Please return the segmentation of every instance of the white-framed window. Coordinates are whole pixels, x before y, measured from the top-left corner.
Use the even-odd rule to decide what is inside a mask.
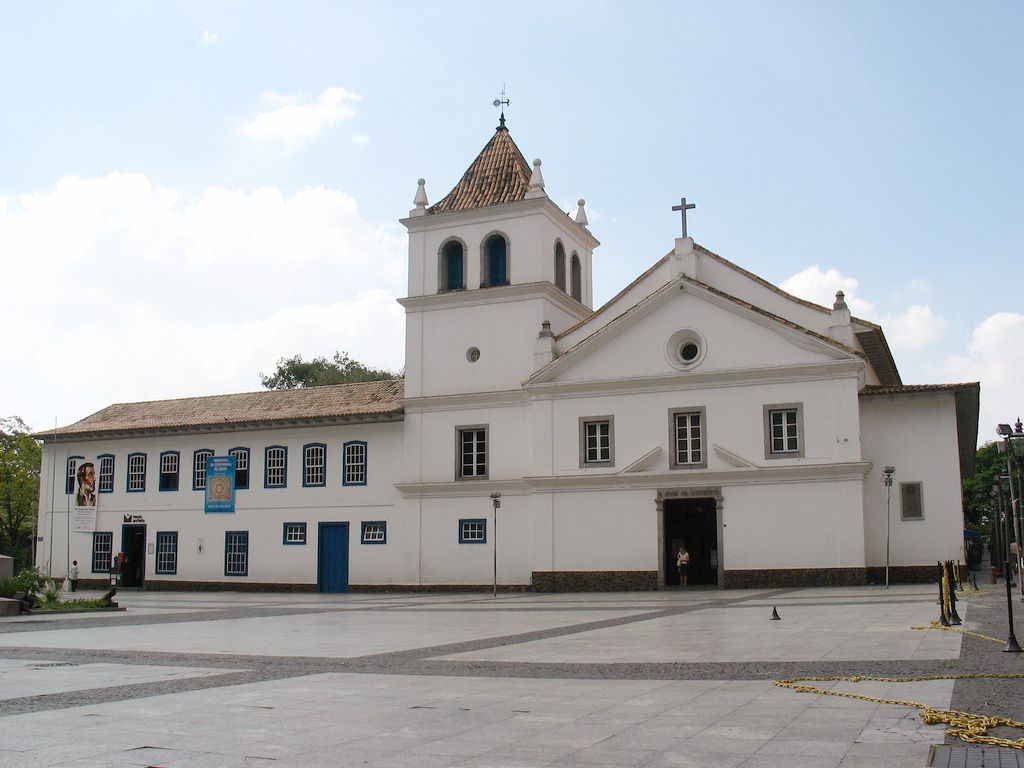
[[[487,479],[487,433],[488,429],[486,425],[457,427],[457,453],[456,464],[457,468],[456,479]]]
[[[93,532],[92,560],[92,565],[91,569],[93,573],[108,573],[112,565],[112,546],[113,532]]]
[[[225,557],[224,576],[248,576],[248,531],[226,531],[225,536]]]
[[[201,449],[194,452],[193,469],[193,490],[205,490],[207,477],[207,462],[209,458],[213,456],[213,451],[208,449]]]
[[[286,545],[305,545],[307,542],[307,524],[304,522],[287,522],[283,524],[282,543]]]
[[[179,453],[175,451],[161,452],[160,460],[159,491],[177,491],[179,486]]]
[[[136,453],[128,455],[127,492],[145,492],[146,466],[147,456],[143,453]]]
[[[486,533],[487,523],[486,519],[459,519],[459,543],[476,544],[482,544],[487,542]]]
[[[798,458],[803,456],[803,424],[801,403],[790,403],[768,405],[764,405],[765,453],[766,458]]]
[[[900,482],[901,510],[901,518],[904,520],[919,520],[923,519],[923,484],[919,481],[915,482]]]
[[[65,493],[69,495],[75,493],[76,478],[78,465],[79,461],[84,460],[84,456],[72,456],[67,459],[66,466],[66,474]]]
[[[365,521],[361,523],[361,543],[366,544],[386,544],[386,521]]]
[[[705,407],[674,409],[670,411],[670,440],[671,444],[670,467],[674,469],[692,468],[703,468],[707,466],[705,441],[706,415]]]
[[[249,465],[250,453],[249,448],[239,447],[229,450],[228,455],[235,458],[235,489],[249,489]]]
[[[114,486],[114,462],[115,460],[113,455],[106,454],[98,456],[99,466],[98,483],[97,487],[99,493],[112,493]]]
[[[308,444],[303,447],[303,487],[325,486],[326,482],[326,445],[317,443],[315,444]]]
[[[610,416],[597,416],[595,417],[580,417],[579,421],[580,437],[580,467],[597,466],[614,466],[614,418]]]
[[[287,448],[283,446],[270,446],[265,449],[265,467],[264,488],[285,488],[287,483]]]
[[[368,457],[366,441],[348,441],[343,446],[343,486],[367,485],[367,461]]]
[[[156,558],[155,573],[160,574],[176,575],[177,563],[178,532],[156,532]]]

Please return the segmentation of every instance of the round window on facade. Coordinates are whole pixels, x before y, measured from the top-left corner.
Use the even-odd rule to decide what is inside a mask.
[[[466,358],[470,363],[474,363],[478,361],[480,357],[480,350],[475,347],[470,347],[466,353]]]
[[[666,357],[669,363],[674,367],[681,370],[686,370],[697,366],[703,361],[706,351],[706,342],[700,333],[692,329],[685,329],[675,332],[669,339],[665,348]]]

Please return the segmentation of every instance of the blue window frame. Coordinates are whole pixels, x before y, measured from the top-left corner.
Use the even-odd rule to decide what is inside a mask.
[[[282,539],[283,545],[305,545],[307,542],[307,522],[286,522],[283,524]]]
[[[485,244],[485,251],[487,270],[486,286],[492,286],[508,285],[507,254],[507,241],[501,234],[494,234],[488,238]]]
[[[156,533],[156,555],[155,574],[176,575],[177,565],[178,532],[165,532]]]
[[[327,458],[326,445],[322,443],[311,443],[303,446],[303,487],[317,487],[326,485],[326,464]]]
[[[461,290],[465,287],[464,274],[464,249],[462,244],[455,239],[445,244],[442,250],[443,268],[442,272],[444,283],[443,289],[448,291]]]
[[[224,576],[248,576],[248,551],[249,531],[225,531],[225,551]]]
[[[367,443],[363,441],[350,441],[343,444],[343,486],[367,485],[367,466],[368,460]]]
[[[235,488],[236,490],[249,488],[250,449],[243,447],[237,447],[229,450],[228,455],[234,457],[236,461],[235,478]]]
[[[486,534],[487,524],[486,519],[459,519],[459,544],[485,544],[487,540]]]
[[[126,485],[126,491],[130,493],[139,492],[144,492],[146,485],[146,471],[147,455],[144,453],[134,453],[128,455],[128,467]]]
[[[168,451],[160,453],[159,481],[159,491],[177,491],[179,487],[179,476],[180,454],[178,451]]]
[[[193,455],[193,482],[192,486],[193,490],[205,490],[206,486],[207,472],[207,460],[215,454],[211,449],[197,449]]]
[[[265,461],[264,488],[285,488],[287,484],[287,447],[278,445],[276,446],[269,446],[265,448]]]
[[[65,493],[68,495],[75,493],[75,487],[78,462],[84,460],[84,456],[72,456],[67,458],[66,467],[66,474]]]
[[[113,532],[94,532],[92,546],[92,560],[91,567],[92,573],[109,573],[112,563],[112,548]]]
[[[361,523],[361,544],[386,544],[387,536],[387,526],[386,521],[365,521]]]
[[[97,457],[99,465],[97,489],[99,493],[112,493],[114,488],[114,472],[115,456],[108,454],[104,454]]]

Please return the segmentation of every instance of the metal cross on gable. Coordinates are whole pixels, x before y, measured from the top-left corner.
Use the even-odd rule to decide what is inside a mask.
[[[695,208],[695,204],[691,203],[687,204],[685,196],[681,200],[679,205],[672,207],[672,211],[681,213],[682,225],[682,237],[686,239],[687,235],[686,211]]]

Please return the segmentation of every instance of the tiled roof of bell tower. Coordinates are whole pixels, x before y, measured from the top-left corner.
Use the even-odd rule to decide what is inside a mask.
[[[436,204],[427,209],[427,213],[432,214],[461,211],[523,200],[530,188],[531,169],[505,127],[502,123],[453,189]]]

